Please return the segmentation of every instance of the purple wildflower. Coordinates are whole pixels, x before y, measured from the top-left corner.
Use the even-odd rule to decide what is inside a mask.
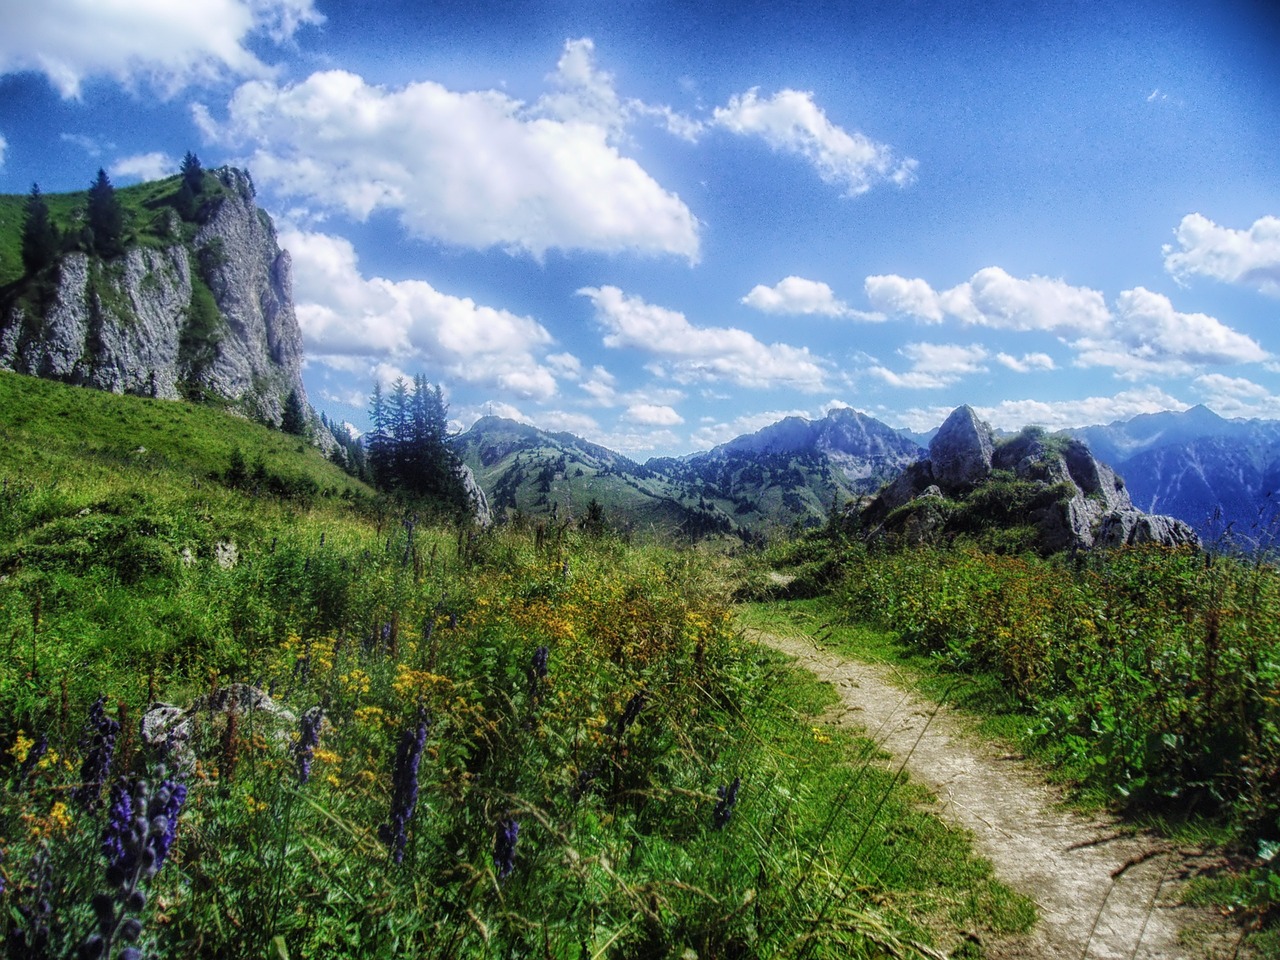
[[[394,763],[393,776],[393,793],[389,821],[378,828],[378,836],[385,843],[394,862],[398,864],[402,861],[407,837],[408,824],[414,813],[419,787],[418,769],[427,734],[428,722],[420,712],[416,729],[406,729],[401,736]]]
[[[49,899],[53,889],[52,866],[47,848],[41,846],[32,858],[27,883],[14,890],[11,895],[16,902],[19,921],[10,925],[9,933],[0,952],[14,960],[43,960],[50,957],[50,923],[52,915],[52,905]]]
[[[719,798],[713,812],[713,829],[722,830],[730,820],[735,806],[740,785],[740,778],[736,777],[729,786],[721,786],[716,790]]]
[[[500,881],[505,879],[514,869],[519,830],[519,824],[513,819],[507,819],[502,822],[495,838],[494,859]]]
[[[120,729],[119,722],[105,715],[105,697],[100,697],[90,709],[82,742],[86,750],[80,773],[80,783],[72,793],[73,798],[89,813],[96,812],[101,800],[101,795],[109,774],[113,756],[116,737]]]
[[[642,691],[632,696],[626,705],[623,712],[619,717],[616,724],[616,737],[621,738],[629,726],[637,720],[647,701],[647,697]]]
[[[112,792],[112,803],[102,839],[102,849],[107,862],[105,875],[108,891],[96,894],[91,900],[97,928],[81,944],[77,955],[82,958],[110,957],[116,940],[133,945],[141,935],[142,923],[135,915],[146,905],[145,885],[160,869],[174,840],[179,813],[186,797],[186,786],[169,779],[161,779],[155,788],[145,779],[117,782]],[[119,958],[141,957],[136,948],[129,945],[120,951]],[[165,773],[162,765],[157,771],[159,777],[164,778]]]
[[[539,695],[542,681],[548,674],[548,663],[549,651],[547,646],[541,645],[535,649],[528,672],[529,684],[529,697],[536,701]]]
[[[317,705],[306,711],[301,718],[299,739],[294,749],[297,766],[299,784],[306,784],[309,778],[315,749],[318,745],[321,725],[323,720],[323,710]]]
[[[19,784],[24,783],[29,776],[34,772],[38,764],[48,751],[48,740],[47,735],[42,734],[37,741],[30,749],[19,770],[18,776]]]

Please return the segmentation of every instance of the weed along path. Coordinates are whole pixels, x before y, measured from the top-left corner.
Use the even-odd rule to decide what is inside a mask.
[[[959,720],[945,708],[918,698],[891,682],[891,670],[847,659],[819,647],[808,636],[782,635],[749,629],[746,637],[791,655],[821,679],[833,684],[843,701],[831,721],[860,726],[918,781],[937,793],[944,817],[974,833],[978,851],[992,862],[1000,880],[1037,902],[1040,920],[1029,934],[1011,940],[983,943],[983,956],[1005,960],[1176,960],[1232,955],[1233,942],[1214,951],[1209,943],[1189,948],[1181,942],[1181,930],[1206,917],[1201,911],[1178,905],[1178,890],[1185,871],[1182,855],[1169,843],[1151,835],[1123,831],[1117,822],[1103,816],[1084,817],[1062,807],[1060,794],[1031,765],[962,730]]]

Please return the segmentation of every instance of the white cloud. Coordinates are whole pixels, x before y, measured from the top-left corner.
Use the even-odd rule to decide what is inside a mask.
[[[952,344],[911,343],[904,346],[898,352],[912,362],[911,368],[907,372],[899,374],[882,366],[871,366],[869,372],[895,387],[915,389],[934,389],[951,385],[969,374],[985,372],[987,368],[982,364],[989,356],[988,350],[979,345],[967,346]]]
[[[600,432],[600,424],[591,416],[583,413],[558,410],[539,411],[537,426],[544,430],[569,432],[587,438]]]
[[[862,320],[877,321],[885,319],[883,315],[867,313],[850,308],[847,304],[836,298],[830,286],[823,282],[811,280],[792,275],[785,278],[772,287],[757,285],[739,302],[766,313],[788,315],[815,315],[835,317],[848,317]]]
[[[775,150],[800,156],[813,165],[824,182],[843,188],[846,196],[858,196],[880,182],[890,182],[903,186],[914,181],[917,162],[911,158],[899,160],[889,146],[875,141],[857,131],[851,133],[832,123],[810,93],[785,88],[766,100],[758,96],[757,87],[743,94],[732,96],[725,107],[714,109],[713,120],[716,125],[739,135],[758,136]]]
[[[937,292],[922,278],[909,279],[894,275],[867,277],[864,286],[873,307],[886,313],[910,315],[927,322],[938,323],[949,317],[967,324],[1016,331],[1060,331],[1084,334],[1105,332],[1111,318],[1102,293],[1088,288],[1072,286],[1059,279],[1033,276],[1026,280],[1015,278],[999,267],[987,267],[975,273],[970,280],[944,291]]]
[[[104,148],[96,139],[82,134],[61,133],[58,138],[64,142],[69,143],[78,147],[91,157],[100,156]],[[112,143],[109,147],[114,147]]]
[[[1,133],[0,135],[0,167],[3,167],[8,144],[7,141]]]
[[[1040,425],[1052,430],[1108,423],[1141,415],[1169,410],[1182,411],[1190,406],[1152,385],[1121,392],[1109,397],[1097,396],[1073,400],[1051,402],[1036,400],[1007,400],[993,406],[974,406],[979,417],[999,429],[1014,431],[1028,425]],[[950,407],[912,408],[895,419],[905,428],[922,432],[939,426],[951,411]]]
[[[298,319],[311,354],[321,358],[351,356],[380,360],[396,369],[425,365],[432,380],[443,377],[494,386],[520,396],[544,401],[558,391],[553,370],[538,359],[554,341],[538,321],[437,291],[425,281],[366,278],[360,273],[354,247],[342,237],[285,229],[280,241],[292,254]]]
[[[630,405],[623,415],[623,419],[638,424],[654,426],[673,426],[683,423],[684,419],[671,406],[646,403],[639,403]]]
[[[1197,212],[1184,217],[1175,233],[1180,249],[1175,251],[1171,244],[1163,247],[1165,269],[1181,282],[1194,275],[1206,276],[1223,282],[1253,287],[1273,296],[1280,296],[1280,217],[1266,216],[1260,218],[1247,230],[1236,230],[1220,226]]]
[[[1053,360],[1047,353],[1031,353],[1025,354],[1020,358],[1001,352],[996,355],[996,361],[1008,368],[1019,373],[1027,373],[1039,370],[1044,371],[1055,370],[1056,366]]]
[[[538,109],[544,115],[566,122],[582,122],[603,128],[616,135],[622,132],[629,118],[628,106],[622,102],[615,89],[612,75],[597,68],[594,59],[594,42],[589,38],[567,40],[555,72],[547,76],[547,80],[556,88],[556,92],[543,95],[538,102]]]
[[[0,74],[27,71],[43,73],[64,98],[79,98],[84,80],[103,75],[132,88],[140,80],[153,84],[168,95],[191,83],[214,81],[226,77],[267,76],[271,70],[250,50],[251,41],[264,35],[279,44],[289,40],[302,25],[324,22],[311,0],[187,0],[183,3],[128,0],[44,0],[5,4],[5,28],[0,33]]]
[[[1207,374],[1196,378],[1192,385],[1205,399],[1205,403],[1222,416],[1232,418],[1262,418],[1273,419],[1280,418],[1280,396],[1276,396],[1266,387],[1245,378],[1227,376],[1220,374]]]
[[[576,292],[592,300],[597,319],[605,330],[604,345],[615,348],[638,348],[658,358],[653,370],[683,383],[698,381],[729,381],[740,386],[761,388],[783,386],[810,391],[824,390],[827,375],[822,361],[806,349],[778,343],[766,345],[747,332],[736,328],[700,327],[691,324],[682,313],[647,303],[638,296],[626,296],[618,287],[606,286],[599,288],[582,288]]]
[[[549,368],[560,377],[577,380],[581,375],[581,361],[571,353],[548,354],[543,360]]]
[[[1150,375],[1187,375],[1204,365],[1262,362],[1270,356],[1255,340],[1228,327],[1214,317],[1198,313],[1179,313],[1166,296],[1139,287],[1122,292],[1117,300],[1114,323],[1105,336],[1083,338],[1072,345],[1078,350],[1076,365],[1113,367],[1120,378],[1135,380]]]
[[[124,178],[133,178],[143,182],[161,179],[177,172],[178,163],[162,152],[151,152],[122,158],[111,165],[110,172],[113,177]]]
[[[541,257],[550,249],[679,256],[696,263],[699,252],[699,222],[678,196],[662,188],[636,161],[619,153],[615,132],[625,115],[616,114],[608,76],[591,68],[589,41],[570,42],[560,63],[561,91],[530,107],[497,90],[456,93],[435,82],[421,82],[394,89],[370,84],[358,75],[338,70],[315,73],[300,83],[282,86],[266,80],[244,83],[231,98],[226,122],[219,127],[206,110],[196,109],[193,118],[207,134],[251,148],[250,164],[258,181],[321,210],[340,210],[361,221],[379,210],[392,211],[411,235],[478,249],[497,247]]]

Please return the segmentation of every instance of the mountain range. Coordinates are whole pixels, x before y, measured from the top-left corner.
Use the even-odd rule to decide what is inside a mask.
[[[816,421],[793,416],[700,453],[678,458],[654,458],[641,463],[567,433],[553,433],[499,417],[484,417],[455,440],[455,450],[475,474],[496,514],[580,516],[593,498],[615,526],[695,537],[717,535],[749,541],[783,531],[820,524],[835,510],[867,499],[927,454],[920,442],[929,436],[907,434],[855,410],[839,407]],[[1272,493],[1280,484],[1280,421],[1224,419],[1201,405],[1182,412],[1167,412],[1060,432],[1060,436],[1082,440],[1097,458],[1119,473],[1136,508],[1181,519],[1210,543],[1226,533],[1249,544],[1268,541],[1275,514]]]

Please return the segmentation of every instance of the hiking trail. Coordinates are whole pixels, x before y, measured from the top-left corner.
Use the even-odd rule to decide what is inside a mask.
[[[997,939],[983,937],[983,955],[994,960],[1199,960],[1237,956],[1237,937],[1205,910],[1180,904],[1180,890],[1202,852],[1182,850],[1170,841],[1128,827],[1106,814],[1082,815],[1063,806],[1064,791],[1051,785],[1031,763],[967,732],[955,712],[912,694],[894,682],[892,668],[852,660],[818,646],[811,637],[747,630],[746,637],[797,658],[799,664],[835,687],[842,701],[827,718],[837,725],[859,726],[917,781],[937,795],[942,817],[972,832],[977,852],[992,862],[998,879],[1036,902],[1040,919],[1028,934]],[[1187,944],[1183,931],[1191,931],[1198,942]]]

